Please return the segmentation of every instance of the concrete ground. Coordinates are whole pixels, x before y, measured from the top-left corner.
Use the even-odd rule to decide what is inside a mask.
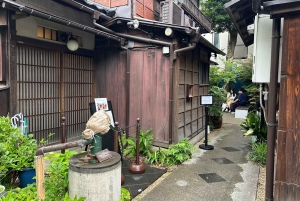
[[[207,150],[199,149],[194,153],[192,158],[181,165],[143,197],[139,200],[144,201],[232,201],[240,201],[244,200],[251,201],[255,201],[256,195],[259,171],[259,167],[247,161],[246,156],[250,149],[251,138],[242,137],[242,133],[240,124],[243,120],[239,119],[235,119],[233,114],[225,113],[223,117],[223,125],[221,129],[213,131],[209,136],[209,145],[214,145],[214,150]]]

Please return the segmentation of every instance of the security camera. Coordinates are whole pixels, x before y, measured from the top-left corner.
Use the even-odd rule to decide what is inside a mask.
[[[135,19],[132,21],[127,23],[128,28],[130,28],[137,29],[139,26],[139,21],[136,19]]]

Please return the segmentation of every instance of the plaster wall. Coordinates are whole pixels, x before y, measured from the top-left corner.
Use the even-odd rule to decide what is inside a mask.
[[[93,34],[86,32],[70,27],[59,24],[52,22],[39,18],[31,16],[26,18],[20,19],[16,21],[16,25],[17,35],[23,36],[27,37],[46,41],[61,44],[65,44],[67,43],[40,38],[37,35],[37,27],[40,26],[49,28],[55,30],[69,33],[70,31],[74,35],[82,37],[82,40],[83,48],[91,50],[95,49],[94,48],[95,41],[95,37]]]

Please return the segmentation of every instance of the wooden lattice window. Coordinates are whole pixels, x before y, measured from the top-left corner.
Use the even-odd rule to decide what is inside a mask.
[[[54,41],[65,42],[67,42],[70,35],[69,33],[63,32],[48,28],[40,26],[38,26],[37,29],[37,36],[40,38],[46,39]],[[74,35],[73,36],[76,40],[77,41],[79,46],[82,47],[82,37]]]

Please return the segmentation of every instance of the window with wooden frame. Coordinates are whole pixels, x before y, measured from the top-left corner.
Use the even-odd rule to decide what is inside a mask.
[[[40,38],[46,39],[54,41],[65,42],[67,42],[70,35],[69,33],[63,32],[48,28],[40,26],[38,26],[37,29],[37,36]],[[76,40],[77,41],[79,46],[82,47],[82,37],[74,35],[73,36]]]
[[[205,62],[200,62],[199,71],[199,85],[205,85],[209,84],[209,64]]]

